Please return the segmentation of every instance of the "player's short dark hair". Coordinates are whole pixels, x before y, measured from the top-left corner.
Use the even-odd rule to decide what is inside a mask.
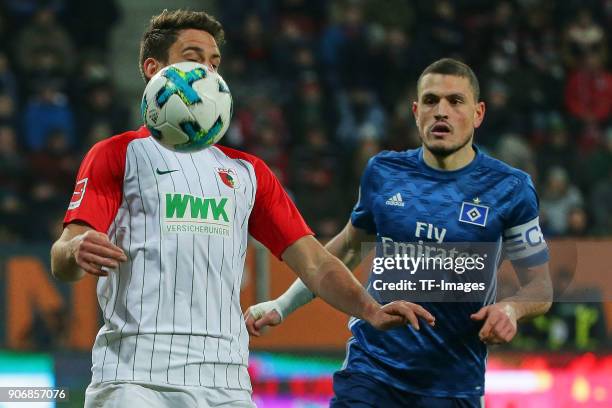
[[[202,11],[184,10],[181,9],[169,11],[166,9],[159,14],[152,17],[148,27],[144,33],[140,43],[139,64],[139,69],[146,82],[146,78],[143,71],[143,64],[146,59],[151,57],[163,62],[167,62],[169,49],[175,42],[181,30],[190,29],[195,29],[205,31],[212,35],[219,46],[224,43],[224,31],[220,22],[215,18],[207,13]]]
[[[479,101],[480,89],[478,80],[472,69],[466,64],[458,60],[451,58],[443,58],[434,62],[424,69],[417,82],[417,94],[418,94],[421,81],[424,76],[428,74],[436,74],[449,75],[463,77],[468,79],[473,92],[474,98],[475,101]]]

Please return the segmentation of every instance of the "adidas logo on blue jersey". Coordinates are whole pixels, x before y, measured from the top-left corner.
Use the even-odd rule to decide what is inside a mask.
[[[397,193],[391,197],[386,201],[386,205],[404,207],[405,204],[404,203],[402,197],[400,193]]]

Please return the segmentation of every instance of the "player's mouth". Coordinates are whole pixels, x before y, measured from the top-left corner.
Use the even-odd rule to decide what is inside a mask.
[[[431,126],[429,131],[431,135],[438,137],[444,137],[449,135],[452,131],[452,127],[448,124],[445,122],[436,122]]]

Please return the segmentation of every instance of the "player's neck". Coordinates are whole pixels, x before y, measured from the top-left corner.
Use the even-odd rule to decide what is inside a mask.
[[[451,171],[460,169],[466,166],[474,160],[476,153],[471,143],[469,143],[459,150],[447,156],[439,156],[434,154],[424,146],[423,149],[423,159],[428,166],[438,170]]]

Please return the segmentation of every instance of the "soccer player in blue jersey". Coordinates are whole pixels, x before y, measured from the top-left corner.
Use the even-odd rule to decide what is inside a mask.
[[[516,335],[518,320],[545,313],[551,305],[552,287],[548,270],[548,250],[540,230],[538,219],[538,199],[529,175],[486,155],[473,144],[474,131],[483,121],[486,106],[479,98],[478,80],[470,67],[456,60],[445,58],[435,62],[424,70],[417,82],[417,100],[413,105],[413,112],[422,142],[420,149],[401,152],[381,152],[370,160],[362,176],[359,199],[345,228],[325,246],[351,269],[361,261],[361,243],[419,242],[423,245],[464,242],[477,243],[494,243],[490,283],[494,282],[496,269],[504,246],[506,255],[512,263],[521,284],[520,290],[511,297],[496,301],[491,292],[478,301],[452,302],[418,302],[435,317],[435,324],[417,324],[386,332],[378,331],[362,320],[351,318],[349,325],[353,335],[348,342],[347,355],[343,368],[334,375],[334,396],[331,407],[482,407],[487,345],[507,343]],[[314,297],[299,279],[278,299],[253,306],[247,313],[247,326],[251,334],[258,335],[264,326],[278,324],[293,311]],[[373,292],[372,277],[368,289]]]

